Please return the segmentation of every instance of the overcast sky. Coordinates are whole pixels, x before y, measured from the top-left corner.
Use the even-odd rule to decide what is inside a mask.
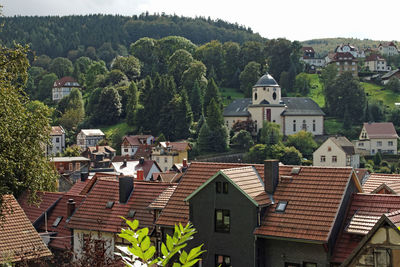
[[[371,0],[287,0],[244,0],[240,1],[232,0],[106,0],[0,0],[4,16],[25,15],[37,15],[41,16],[50,15],[97,14],[117,14],[130,16],[144,12],[174,14],[192,17],[201,16],[221,19],[249,27],[262,36],[268,38],[284,37],[291,40],[306,40],[319,38],[340,37],[366,38],[376,40],[400,40],[400,33],[398,29],[400,14],[400,0],[385,0],[381,1]]]

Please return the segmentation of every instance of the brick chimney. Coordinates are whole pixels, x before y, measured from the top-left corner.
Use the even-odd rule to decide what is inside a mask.
[[[76,204],[73,199],[69,199],[67,202],[67,218],[71,217],[75,209],[75,204]]]
[[[273,195],[278,184],[279,180],[279,161],[277,160],[265,160],[264,163],[264,177],[265,191],[269,194]]]
[[[143,181],[144,179],[144,170],[142,169],[138,169],[137,172],[137,180],[139,181]]]
[[[185,157],[182,162],[183,168],[187,168],[187,160]]]
[[[99,150],[99,147],[96,143],[96,152],[100,151]]]
[[[118,178],[119,184],[119,202],[124,204],[129,200],[129,196],[130,196],[134,188],[133,177],[120,177]]]

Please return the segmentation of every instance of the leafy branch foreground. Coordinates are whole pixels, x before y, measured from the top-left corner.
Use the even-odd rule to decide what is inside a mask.
[[[176,262],[173,263],[172,267],[189,267],[194,265],[200,260],[199,256],[205,252],[202,248],[203,244],[192,249],[188,253],[182,249],[187,246],[187,241],[191,240],[196,231],[191,223],[189,223],[184,227],[180,224],[175,226],[173,237],[167,235],[166,240],[166,244],[162,243],[161,248],[162,257],[154,257],[156,250],[155,246],[151,245],[150,237],[148,236],[149,230],[148,228],[143,228],[136,231],[139,225],[139,221],[137,220],[130,221],[122,217],[128,225],[128,229],[122,229],[119,236],[130,242],[132,245],[127,247],[121,246],[116,247],[124,253],[117,253],[115,254],[121,256],[126,265],[134,267],[143,266],[150,266],[154,264],[161,266],[167,266],[167,265],[171,259],[176,258]],[[179,254],[179,260],[177,258]]]

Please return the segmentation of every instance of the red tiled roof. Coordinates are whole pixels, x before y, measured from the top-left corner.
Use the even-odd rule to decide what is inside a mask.
[[[77,82],[74,78],[69,76],[66,76],[56,81],[55,82],[53,87],[62,87],[66,84],[64,83],[70,82],[74,82],[78,83]],[[79,85],[77,86],[70,86],[73,87],[79,87]]]
[[[254,234],[262,236],[309,240],[326,243],[330,237],[330,232],[335,222],[337,213],[340,207],[342,199],[350,179],[352,179],[352,168],[314,167],[310,167],[302,166],[299,174],[295,175],[291,174],[291,167],[287,166],[279,166],[279,175],[288,176],[292,176],[291,181],[279,183],[274,194],[275,204],[270,206],[262,220],[261,226],[256,229]],[[284,212],[274,212],[279,201],[287,201],[288,203]],[[358,179],[354,176],[354,182],[358,183]]]
[[[248,166],[252,166],[252,164],[224,163],[196,162],[192,162],[186,172],[182,177],[180,182],[160,216],[157,220],[157,225],[167,226],[172,227],[180,222],[185,225],[188,221],[189,215],[189,205],[183,200],[192,193],[200,186],[220,170],[225,169]],[[253,164],[263,180],[264,175],[263,171],[265,166],[261,164]]]
[[[71,238],[72,232],[68,227],[67,229],[67,224],[66,220],[68,219],[67,214],[67,203],[69,199],[73,199],[75,203],[75,211],[84,200],[86,196],[71,195],[67,193],[58,201],[56,205],[48,217],[47,224],[47,231],[51,232],[55,232],[57,233],[56,237],[51,239],[49,246],[60,249],[71,249]],[[57,227],[53,227],[53,222],[60,216],[62,216],[62,219]],[[45,224],[41,224],[41,230],[45,231]]]
[[[365,61],[374,61],[385,60],[384,58],[376,54],[371,54],[370,56],[366,57]]]
[[[172,172],[161,172],[157,173],[153,173],[152,176],[153,181],[158,181],[158,178],[160,179],[159,181],[164,182],[175,183],[179,181],[183,174],[184,173]]]
[[[153,214],[149,212],[148,208],[149,204],[153,201],[167,188],[172,185],[168,183],[141,182],[134,180],[134,189],[127,203],[123,204],[119,203],[119,185],[117,179],[99,178],[83,203],[75,213],[68,224],[68,228],[78,229],[95,230],[116,233],[120,231],[124,223],[120,216],[127,217],[129,211],[132,209],[136,211],[134,218],[139,220],[142,227],[149,227],[153,226]],[[106,208],[106,203],[113,200],[114,204],[111,209]]]
[[[64,129],[60,126],[53,126],[51,127],[51,131],[50,135],[61,135],[65,133]]]
[[[36,231],[13,195],[3,195],[1,213],[3,217],[0,221],[0,264],[12,262],[17,262],[23,260],[27,260],[50,256],[52,255],[48,248],[43,242],[41,238]]]
[[[363,191],[366,193],[371,193],[383,184],[385,184],[391,189],[398,194],[400,193],[400,174],[389,174],[375,173],[371,173],[368,178],[366,182],[363,185]]]
[[[166,141],[168,142],[161,142],[164,147],[165,144],[165,147],[171,147],[171,150],[178,151],[185,151],[190,149],[190,144],[187,142],[170,142]]]
[[[77,181],[70,189],[68,192],[68,194],[73,195],[84,195],[86,194],[82,194],[84,190],[89,183],[90,183],[93,178],[91,179],[86,179],[84,182],[79,179]]]
[[[352,60],[351,61],[355,60],[355,57],[349,52],[339,52],[335,53],[333,57],[333,61],[348,61]]]
[[[354,169],[356,174],[358,178],[360,183],[362,184],[363,180],[366,175],[369,175],[369,173],[368,169],[362,168],[358,168]]]
[[[39,199],[39,201],[38,205],[34,204],[30,204],[28,201],[28,193],[24,193],[18,200],[19,203],[27,216],[31,222],[33,224],[51,207],[62,197],[63,193],[57,192],[38,192],[37,195]]]
[[[134,135],[132,136],[126,136],[125,135],[124,140],[127,140],[129,144],[134,146],[138,146],[142,144],[140,141],[140,139],[144,139],[145,142],[149,137],[154,137],[151,135]]]
[[[399,210],[386,214],[387,216],[392,222],[393,223],[398,227],[400,227],[400,210]]]
[[[361,240],[363,234],[370,231],[383,214],[395,211],[400,209],[400,196],[393,195],[371,194],[353,194],[353,196],[346,216],[344,227],[341,231],[337,239],[333,253],[332,262],[339,263],[343,262],[357,246]],[[347,229],[349,225],[351,229]]]
[[[367,132],[369,139],[374,138],[398,138],[397,132],[396,131],[392,122],[383,122],[379,123],[364,123],[364,127]]]
[[[305,52],[311,53],[309,52],[315,52],[313,48],[314,47],[302,47],[302,51]]]
[[[107,150],[111,152],[116,152],[116,150],[109,146],[91,146],[87,148],[90,152],[91,153],[102,153],[107,152]]]
[[[163,209],[166,205],[174,192],[177,186],[178,185],[173,185],[164,190],[153,202],[152,201],[148,207],[150,209]]]

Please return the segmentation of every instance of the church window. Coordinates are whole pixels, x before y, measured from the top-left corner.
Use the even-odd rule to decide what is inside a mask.
[[[313,132],[317,131],[316,130],[316,122],[317,121],[313,120]]]
[[[306,131],[307,129],[306,120],[303,120],[302,129]]]
[[[296,132],[296,120],[293,120],[293,132]]]
[[[277,95],[275,91],[272,96],[274,101],[275,100],[276,100]]]
[[[254,94],[254,99],[257,100],[257,93]]]

